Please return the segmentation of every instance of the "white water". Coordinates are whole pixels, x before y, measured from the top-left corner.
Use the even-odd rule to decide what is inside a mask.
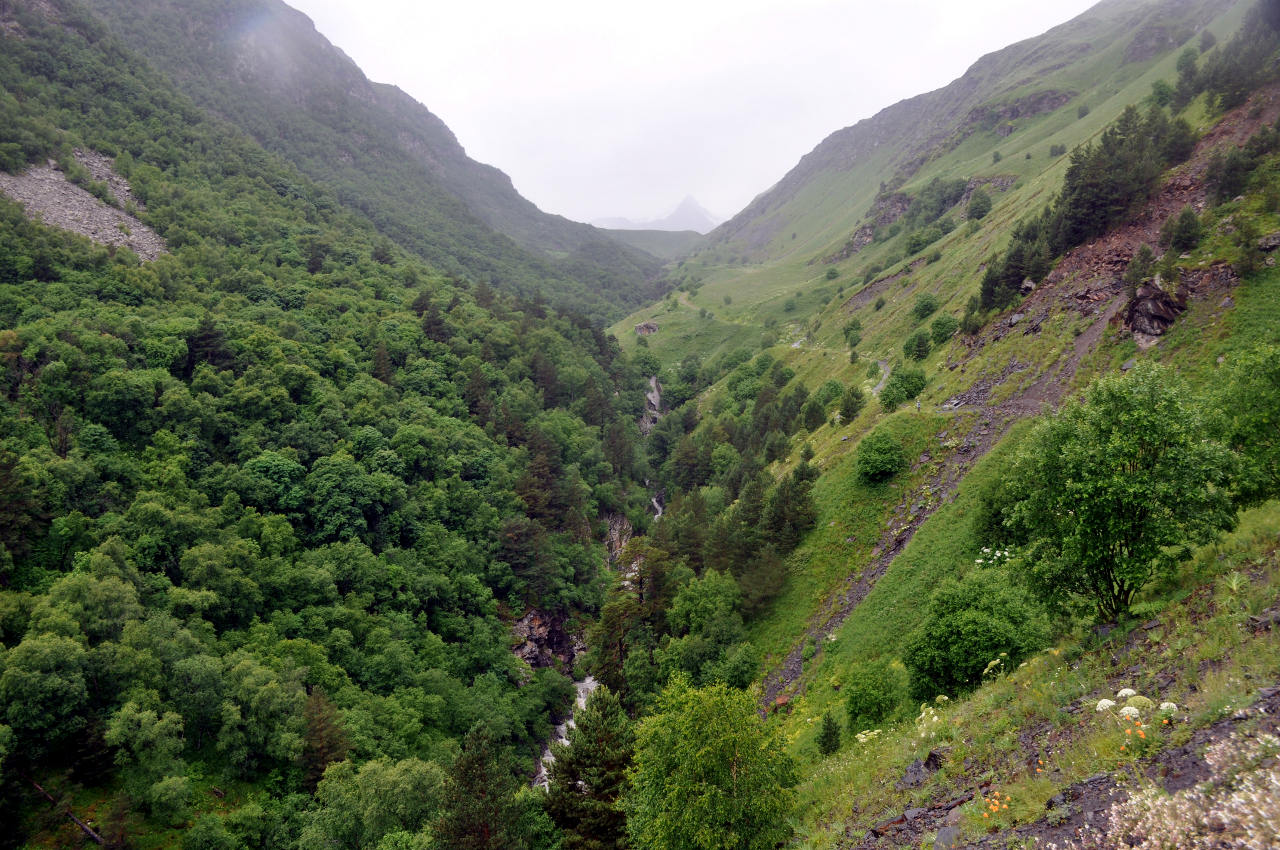
[[[599,684],[592,676],[588,675],[584,680],[575,682],[577,695],[574,708],[563,722],[556,726],[551,739],[545,747],[537,772],[532,782],[533,787],[549,788],[549,774],[551,767],[555,760],[551,747],[552,743],[568,744],[568,731],[575,726],[573,716],[576,711],[583,709],[589,696],[598,688]]]

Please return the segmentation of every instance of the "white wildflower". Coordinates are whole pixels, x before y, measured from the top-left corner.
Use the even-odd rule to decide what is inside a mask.
[[[1162,713],[1171,713],[1177,711],[1178,706],[1172,702],[1162,702],[1159,707],[1159,711]]]
[[[1137,695],[1137,692],[1131,688],[1124,688],[1117,693],[1117,699],[1125,699]]]
[[[1096,710],[1097,712],[1107,711],[1113,708],[1116,703],[1112,700],[1104,698],[1097,703]]]
[[[1125,706],[1119,710],[1119,716],[1126,717],[1136,718],[1140,716],[1140,712],[1139,709],[1133,706]]]

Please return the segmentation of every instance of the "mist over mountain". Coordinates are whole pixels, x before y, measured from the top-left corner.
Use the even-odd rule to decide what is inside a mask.
[[[703,235],[707,234],[724,220],[713,215],[699,204],[693,196],[686,196],[672,212],[663,218],[649,221],[637,221],[625,218],[603,218],[595,220],[591,223],[600,228],[622,230],[693,231]]]

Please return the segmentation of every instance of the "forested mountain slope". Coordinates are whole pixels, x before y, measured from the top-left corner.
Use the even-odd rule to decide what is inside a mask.
[[[554,303],[601,315],[653,299],[661,263],[651,255],[611,239],[603,230],[544,213],[515,190],[505,173],[469,158],[447,125],[395,86],[371,83],[351,60],[316,32],[309,19],[278,0],[248,0],[195,2],[90,0],[88,6],[110,24],[113,32],[173,79],[196,103],[242,128],[266,148],[285,157],[314,182],[332,189],[339,200],[367,215],[384,234],[447,272],[468,275],[529,297],[539,290]]]
[[[480,284],[463,283],[385,241],[368,220],[232,126],[201,111],[73,2],[31,2],[0,5],[0,151],[10,174],[47,161],[94,194],[89,203],[126,206],[165,240],[153,261],[31,220],[18,203],[0,197],[0,818],[3,846],[80,840],[91,832],[113,846],[179,846],[183,833],[266,848],[365,840],[385,823],[374,809],[311,796],[326,766],[349,756],[362,767],[325,787],[379,797],[401,831],[457,829],[474,777],[449,779],[460,745],[493,775],[483,783],[531,835],[546,821],[535,798],[514,795],[574,690],[566,674],[574,650],[537,671],[512,653],[511,622],[533,606],[556,624],[597,611],[602,597],[603,514],[631,515],[643,527],[648,497],[632,479],[643,378],[592,322]],[[85,149],[107,158],[119,196],[80,165]]]

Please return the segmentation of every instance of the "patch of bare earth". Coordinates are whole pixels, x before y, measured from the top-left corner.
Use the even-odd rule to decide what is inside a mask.
[[[1280,117],[1280,84],[1256,92],[1246,104],[1229,113],[1199,141],[1190,159],[1176,169],[1152,199],[1132,221],[1065,255],[1042,285],[1031,292],[1012,315],[995,320],[968,342],[968,355],[950,368],[963,367],[973,360],[981,348],[1014,333],[1037,334],[1048,316],[1069,310],[1093,320],[1069,348],[1031,382],[1002,402],[990,402],[991,391],[1030,367],[1013,361],[998,375],[979,375],[970,389],[943,403],[942,411],[976,411],[966,433],[948,438],[939,471],[904,498],[888,521],[866,565],[849,575],[810,619],[802,637],[763,678],[763,705],[768,707],[803,690],[804,646],[823,647],[823,639],[841,626],[933,512],[951,500],[965,474],[1021,419],[1055,409],[1073,387],[1083,358],[1098,346],[1109,324],[1120,321],[1127,300],[1121,276],[1135,252],[1144,244],[1156,246],[1163,223],[1187,205],[1202,211],[1206,202],[1204,176],[1213,153],[1227,145],[1241,146],[1264,125]],[[1217,265],[1184,275],[1178,286],[1188,298],[1206,298],[1231,288],[1237,281],[1229,267]],[[855,311],[907,271],[878,281],[851,297],[843,309]]]
[[[82,235],[101,245],[129,248],[144,261],[152,261],[167,251],[164,239],[134,216],[107,204],[84,189],[67,180],[66,175],[51,161],[46,165],[34,166],[18,176],[0,172],[0,192],[23,205],[28,216],[45,224]],[[92,151],[76,151],[76,158],[95,180],[107,184],[115,198],[121,203],[136,202],[126,181],[112,170],[110,158]]]

